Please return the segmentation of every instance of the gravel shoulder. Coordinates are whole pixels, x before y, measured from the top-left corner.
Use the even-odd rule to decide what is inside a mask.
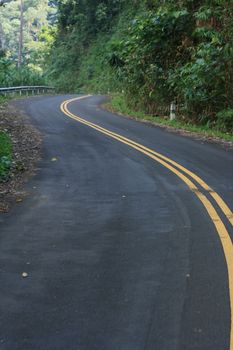
[[[8,180],[4,182],[0,182],[0,212],[8,212],[14,203],[22,202],[23,198],[27,195],[23,187],[23,186],[34,173],[35,171],[35,163],[39,160],[40,156],[41,143],[42,139],[41,134],[32,126],[28,117],[17,110],[16,110],[12,102],[0,106],[0,130],[4,131],[10,135],[13,145],[13,166]]]

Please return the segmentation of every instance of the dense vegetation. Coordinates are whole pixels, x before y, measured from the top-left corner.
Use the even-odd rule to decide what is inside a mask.
[[[0,0],[0,87],[27,85],[40,85],[46,82],[44,74],[44,63],[49,54],[54,36],[54,28],[52,27],[56,19],[56,5],[54,1],[40,0],[41,1],[31,0]],[[7,180],[12,166],[13,151],[11,138],[8,132],[4,128],[5,122],[1,123],[6,119],[3,112],[4,108],[3,106],[0,111],[0,182]],[[5,102],[4,97],[0,95],[0,105]]]
[[[33,85],[41,84],[45,82],[43,73],[45,60],[49,54],[50,46],[52,45],[54,34],[53,26],[56,19],[56,2],[52,1],[42,0],[38,1],[34,0],[3,0],[0,4],[0,86]],[[22,36],[19,35],[22,29]]]
[[[100,0],[96,1],[86,0],[59,1],[59,11],[58,32],[51,55],[49,71],[50,77],[61,90],[80,91],[88,90],[99,92],[122,92],[128,103],[132,108],[145,111],[151,114],[156,115],[167,113],[171,101],[175,101],[178,105],[180,118],[184,118],[193,122],[213,126],[226,131],[232,131],[233,127],[233,5],[232,1],[218,0],[201,0],[197,1],[185,0],[174,1],[146,0],[129,1],[121,0]]]
[[[176,103],[180,120],[215,128],[222,131],[233,132],[233,0],[165,0],[53,0],[0,0],[0,86],[53,83],[61,91],[79,92],[83,91],[118,94],[117,98],[133,110],[140,111],[155,116],[167,115],[172,101]],[[18,35],[22,31],[23,41]]]

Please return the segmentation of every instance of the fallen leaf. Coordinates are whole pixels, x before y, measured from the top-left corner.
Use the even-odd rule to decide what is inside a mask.
[[[22,275],[23,278],[27,278],[28,277],[28,273],[27,272],[23,272]]]
[[[18,203],[20,203],[24,200],[21,198],[17,198],[16,201]]]

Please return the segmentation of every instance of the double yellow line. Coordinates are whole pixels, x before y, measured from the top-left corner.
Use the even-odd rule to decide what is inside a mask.
[[[195,195],[199,198],[209,215],[212,221],[215,226],[223,248],[228,272],[230,301],[231,318],[230,335],[230,350],[233,350],[233,294],[233,247],[230,235],[213,205],[204,193],[207,191],[210,195],[215,203],[219,207],[230,223],[233,227],[233,214],[231,210],[221,197],[204,181],[201,178],[178,163],[167,157],[155,151],[129,139],[102,127],[96,124],[90,122],[72,113],[68,109],[68,105],[72,102],[92,96],[90,95],[80,97],[71,99],[63,102],[60,107],[62,112],[69,117],[110,137],[118,141],[131,147],[156,161],[168,169],[182,180]],[[199,185],[200,189],[197,186],[192,180],[193,180]]]

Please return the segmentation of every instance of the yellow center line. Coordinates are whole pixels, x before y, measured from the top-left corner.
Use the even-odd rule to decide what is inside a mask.
[[[231,315],[233,315],[233,247],[230,235],[221,219],[213,205],[208,199],[189,178],[175,168],[177,168],[181,170],[192,178],[204,189],[208,191],[233,226],[233,215],[230,209],[220,196],[214,191],[199,177],[195,174],[173,160],[166,157],[159,153],[133,141],[118,134],[110,131],[75,115],[69,111],[67,107],[69,103],[89,97],[91,96],[88,95],[64,101],[61,105],[61,111],[69,117],[102,133],[116,140],[133,148],[149,157],[162,165],[179,177],[200,200],[207,211],[216,229],[222,245],[226,261],[228,276]],[[230,335],[230,350],[233,350],[233,321],[231,316]]]

